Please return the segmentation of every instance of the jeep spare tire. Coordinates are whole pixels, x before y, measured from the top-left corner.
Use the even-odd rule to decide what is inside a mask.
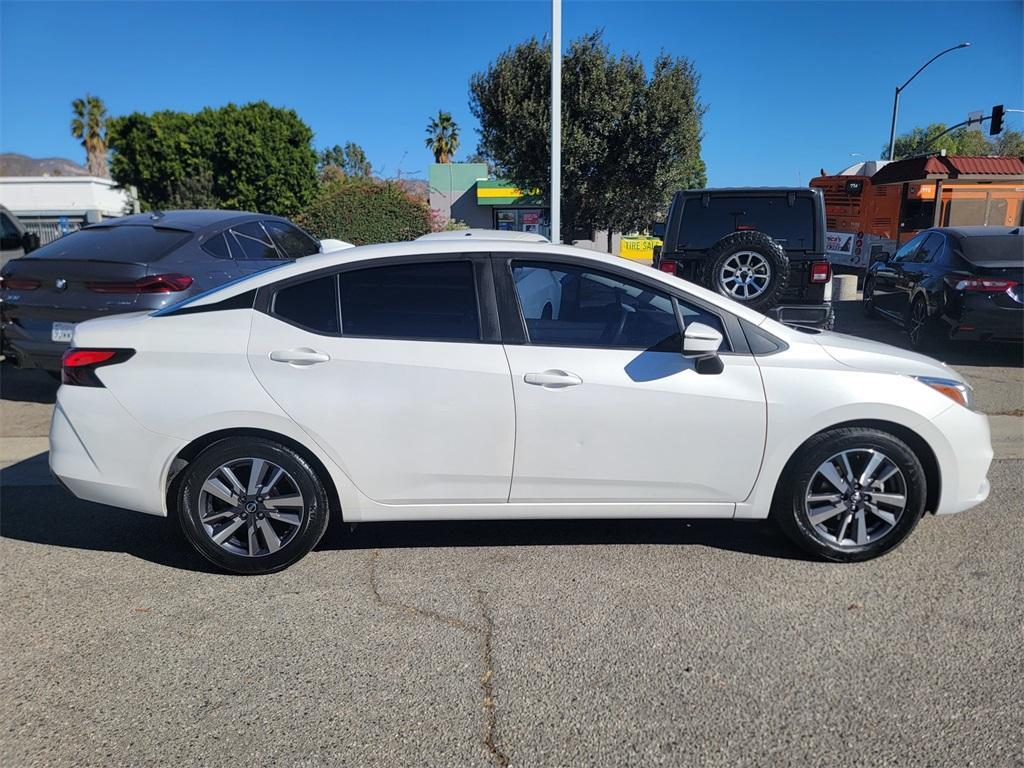
[[[709,250],[706,259],[699,272],[701,284],[718,293],[758,311],[766,311],[777,304],[789,280],[789,260],[783,248],[766,234],[752,231],[739,231],[722,238]]]

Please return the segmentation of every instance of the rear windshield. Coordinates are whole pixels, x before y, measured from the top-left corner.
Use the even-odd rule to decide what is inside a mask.
[[[1018,263],[1024,261],[1024,237],[1019,235],[1002,234],[998,235],[983,235],[964,237],[960,239],[960,247],[965,258],[971,262],[1005,261]]]
[[[90,227],[65,236],[32,252],[29,259],[94,260],[144,264],[156,261],[190,238],[192,233],[174,229],[127,225],[107,227]]]
[[[786,196],[770,197],[717,197],[711,196],[706,207],[700,197],[688,198],[683,209],[679,240],[682,248],[708,249],[723,237],[736,231],[755,230],[768,235],[790,250],[812,250],[814,246],[814,231],[815,213],[812,199],[805,196],[796,196],[791,207]]]

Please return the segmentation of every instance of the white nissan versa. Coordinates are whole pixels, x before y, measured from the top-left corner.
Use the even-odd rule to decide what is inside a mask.
[[[986,499],[992,451],[986,417],[972,410],[971,389],[957,373],[935,360],[883,345],[835,334],[800,332],[677,278],[625,261],[569,247],[494,237],[435,240],[354,248],[284,264],[159,311],[91,320],[75,327],[50,432],[52,471],[80,498],[157,515],[176,515],[190,543],[210,561],[233,572],[264,573],[282,569],[311,551],[326,529],[329,513],[355,522],[442,519],[632,517],[774,519],[796,543],[818,556],[837,561],[865,560],[895,547],[910,533],[924,512],[955,514]]]

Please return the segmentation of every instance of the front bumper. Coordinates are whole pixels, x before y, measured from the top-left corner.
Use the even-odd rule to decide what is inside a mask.
[[[990,485],[987,476],[994,454],[991,442],[990,428],[986,415],[954,405],[918,429],[934,431],[931,435],[925,435],[934,452],[939,465],[941,493],[935,513],[940,515],[962,512],[986,500],[990,492]]]

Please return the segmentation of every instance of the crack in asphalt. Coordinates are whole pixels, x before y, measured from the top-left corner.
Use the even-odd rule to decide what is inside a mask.
[[[476,597],[482,621],[481,625],[472,624],[436,611],[388,599],[381,594],[378,573],[379,550],[373,549],[367,567],[367,575],[373,599],[377,605],[439,622],[452,628],[468,632],[479,637],[481,656],[484,669],[479,681],[483,697],[484,725],[482,742],[499,768],[509,768],[511,759],[496,745],[497,717],[493,676],[493,661],[492,648],[494,623],[485,602],[486,591],[477,590]]]

